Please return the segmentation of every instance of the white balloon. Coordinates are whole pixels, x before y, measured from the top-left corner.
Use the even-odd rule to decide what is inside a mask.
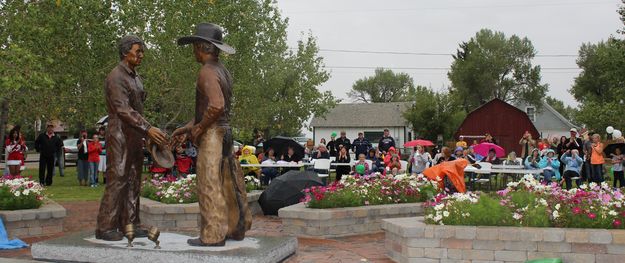
[[[622,132],[619,130],[614,130],[612,136],[613,134],[613,138],[615,139],[619,139],[618,138],[622,137]]]
[[[615,130],[612,126],[608,126],[606,129],[606,131],[608,134],[612,134]]]

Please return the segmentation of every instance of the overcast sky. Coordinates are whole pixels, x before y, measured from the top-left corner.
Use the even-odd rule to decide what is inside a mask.
[[[513,34],[530,39],[539,55],[574,55],[554,57],[538,57],[533,61],[542,67],[542,82],[550,85],[549,95],[559,98],[569,105],[577,105],[568,91],[579,71],[575,62],[577,53],[582,43],[605,40],[623,26],[616,11],[620,0],[528,0],[520,1],[498,0],[438,0],[434,1],[406,0],[277,0],[278,6],[289,20],[288,36],[290,46],[295,47],[303,32],[311,32],[317,38],[319,47],[326,66],[331,72],[330,80],[322,86],[321,90],[331,90],[336,97],[349,101],[347,94],[356,79],[372,75],[375,67],[385,67],[411,74],[417,85],[429,86],[438,91],[450,85],[446,74],[452,62],[451,55],[407,55],[330,52],[334,50],[448,54],[454,53],[460,43],[468,40],[483,28],[502,31],[508,36]]]

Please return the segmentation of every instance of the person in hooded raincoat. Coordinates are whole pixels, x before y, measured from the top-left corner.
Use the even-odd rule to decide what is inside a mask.
[[[243,147],[242,152],[238,159],[241,164],[259,164],[259,162],[258,158],[254,155],[255,149],[255,147],[248,145],[247,145]],[[246,167],[244,168],[243,169],[244,175],[252,174],[256,176],[258,178],[260,174],[260,168],[256,167]]]
[[[384,157],[384,162],[385,166],[389,166],[391,162],[391,159],[393,155],[396,155],[401,159],[399,152],[398,153],[395,147],[390,147],[388,150],[387,154]]]
[[[469,163],[469,161],[465,159],[457,159],[457,160],[445,162],[426,169],[422,172],[426,177],[431,180],[438,181],[438,187],[443,190],[446,188],[450,190],[450,192],[454,192],[450,186],[453,186],[457,192],[461,192],[462,193],[466,192],[466,187],[464,177],[464,170]]]

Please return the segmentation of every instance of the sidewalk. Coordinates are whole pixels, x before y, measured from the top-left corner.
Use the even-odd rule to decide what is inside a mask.
[[[393,262],[385,256],[386,251],[384,247],[384,233],[365,235],[344,238],[320,239],[298,238],[299,246],[296,254],[284,262],[291,263],[300,262],[304,263],[323,262]],[[93,201],[80,201],[76,202],[58,202],[67,209],[69,215],[65,218],[64,225],[64,229],[65,233],[76,232],[86,230],[95,229],[96,217],[99,207],[99,202]],[[280,218],[270,216],[255,216],[253,221],[252,228],[248,233],[249,236],[263,235],[264,236],[279,236],[284,235]],[[25,249],[6,251],[0,251],[0,263],[24,263],[33,262],[28,260],[32,260],[29,247]],[[56,237],[59,235],[25,239],[23,240],[29,244]],[[2,261],[8,258],[13,259],[27,260],[28,261]]]

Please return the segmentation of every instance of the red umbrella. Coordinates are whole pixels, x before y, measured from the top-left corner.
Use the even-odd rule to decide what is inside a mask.
[[[483,156],[487,156],[490,149],[494,149],[497,157],[505,157],[506,153],[504,149],[500,146],[492,143],[481,143],[475,146],[474,147],[475,153],[476,153]]]
[[[409,147],[424,146],[424,147],[435,146],[433,145],[435,144],[428,140],[411,140],[413,141],[406,142],[404,145],[404,147]]]

